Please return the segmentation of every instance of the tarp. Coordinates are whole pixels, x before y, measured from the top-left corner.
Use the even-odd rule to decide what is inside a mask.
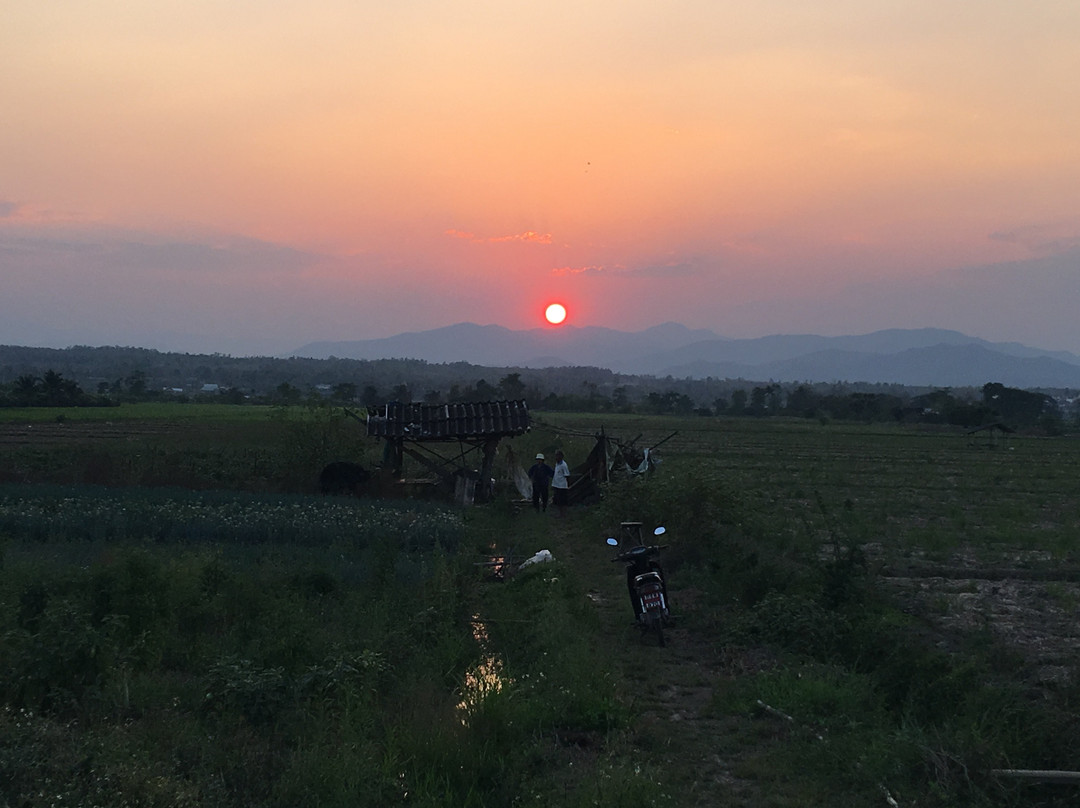
[[[530,479],[526,470],[519,465],[513,467],[513,482],[522,499],[532,500],[532,484]]]

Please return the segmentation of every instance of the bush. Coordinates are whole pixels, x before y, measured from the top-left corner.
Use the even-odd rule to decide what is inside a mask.
[[[838,613],[824,608],[816,599],[798,594],[788,594],[773,591],[755,605],[749,615],[749,627],[752,633],[765,642],[774,643],[787,650],[822,660],[830,660],[837,656],[850,635],[850,627],[845,617]]]

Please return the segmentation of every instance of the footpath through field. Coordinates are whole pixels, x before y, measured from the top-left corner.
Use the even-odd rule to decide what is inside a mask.
[[[654,636],[643,636],[633,623],[622,564],[612,563],[613,549],[605,544],[605,536],[586,510],[572,508],[566,518],[524,510],[515,517],[517,554],[525,556],[542,549],[550,550],[557,562],[568,566],[583,585],[581,593],[597,612],[600,636],[590,639],[613,670],[618,699],[628,707],[632,717],[625,737],[610,739],[611,745],[661,784],[670,801],[658,804],[677,806],[753,806],[790,804],[782,800],[762,799],[762,782],[756,771],[751,780],[734,773],[748,764],[755,770],[751,757],[778,740],[775,721],[755,722],[751,718],[723,715],[709,709],[718,682],[732,675],[732,659],[715,637],[707,636],[695,614],[694,592],[681,588],[677,575],[669,575],[669,593],[675,625],[666,631],[667,647],[659,647]]]

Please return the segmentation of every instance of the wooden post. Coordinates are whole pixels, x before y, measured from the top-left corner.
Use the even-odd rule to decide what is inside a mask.
[[[483,447],[483,457],[477,483],[477,499],[481,502],[488,502],[491,498],[489,489],[497,450],[500,439],[496,437],[485,441]]]

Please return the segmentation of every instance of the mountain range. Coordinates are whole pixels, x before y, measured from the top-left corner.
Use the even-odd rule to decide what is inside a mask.
[[[291,356],[316,358],[389,359],[419,359],[434,363],[466,362],[475,365],[511,368],[574,366],[601,367],[618,373],[683,378],[738,378],[756,381],[884,383],[939,387],[980,386],[990,381],[1021,388],[1080,388],[1080,356],[1068,352],[1044,350],[1012,342],[992,342],[945,329],[892,329],[851,336],[775,335],[750,339],[728,339],[704,329],[693,329],[671,322],[634,332],[576,326],[515,330],[495,325],[461,324],[378,339],[311,343],[292,351]]]

